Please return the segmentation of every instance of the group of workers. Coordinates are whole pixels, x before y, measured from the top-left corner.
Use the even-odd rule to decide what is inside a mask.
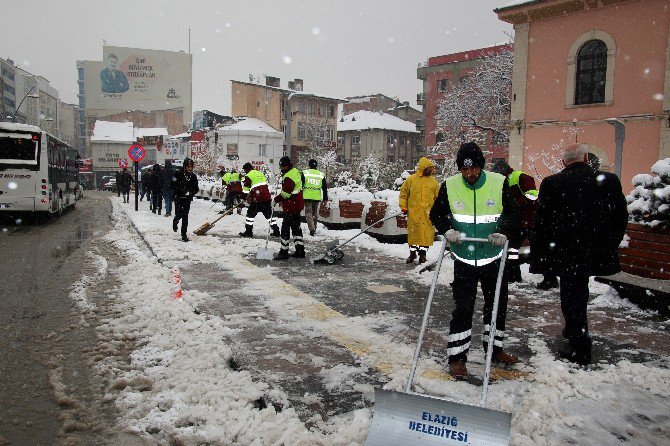
[[[279,162],[281,177],[277,185],[277,194],[272,197],[266,175],[248,162],[242,166],[244,176],[234,170],[228,171],[224,169],[220,172],[223,184],[226,188],[226,196],[224,203],[226,209],[239,208],[245,200],[248,205],[245,222],[245,229],[239,235],[243,237],[253,237],[253,228],[255,217],[260,213],[270,222],[270,236],[281,238],[281,250],[274,256],[274,260],[286,260],[291,257],[305,258],[304,240],[301,225],[301,213],[304,208],[310,236],[314,236],[317,228],[319,203],[328,200],[327,182],[323,173],[317,169],[317,161],[313,159],[309,160],[307,169],[299,171],[288,156],[283,156]],[[281,230],[278,225],[274,210],[275,204],[281,204],[283,215]],[[288,254],[292,234],[295,251]]]

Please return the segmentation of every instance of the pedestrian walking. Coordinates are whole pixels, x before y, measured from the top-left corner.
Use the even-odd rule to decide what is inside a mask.
[[[297,258],[305,258],[305,252],[300,215],[304,207],[304,201],[302,189],[302,179],[301,174],[293,165],[289,156],[284,156],[279,160],[279,165],[282,172],[282,184],[280,193],[274,197],[274,201],[281,204],[283,212],[283,217],[281,231],[281,250],[274,256],[274,260],[285,260],[289,258],[289,244],[292,232],[295,248],[295,252],[291,255]]]
[[[162,172],[163,181],[161,194],[165,203],[165,217],[169,217],[172,216],[173,197],[172,196],[172,186],[171,188],[172,181],[175,175],[175,171],[170,160],[165,160],[164,165]]]
[[[430,220],[430,211],[438,194],[440,186],[434,177],[435,165],[427,157],[422,157],[419,161],[415,173],[409,176],[401,187],[399,197],[399,205],[402,211],[407,217],[408,242],[410,254],[406,260],[406,264],[412,264],[416,259],[418,254],[419,264],[425,263],[428,249],[433,243],[435,235],[435,229]]]
[[[572,144],[565,148],[563,155],[564,169],[558,173],[547,177],[541,182],[534,232],[531,242],[531,272],[541,274],[549,273],[560,276],[560,290],[561,308],[565,323],[563,334],[567,338],[569,346],[559,352],[562,357],[582,365],[592,362],[592,341],[588,331],[587,310],[589,276],[610,275],[620,271],[620,267],[617,249],[625,233],[628,220],[627,206],[619,178],[614,174],[595,170],[589,165],[588,148],[585,144]]]
[[[457,153],[456,163],[460,173],[446,179],[440,187],[437,198],[430,212],[430,219],[440,234],[444,234],[451,247],[451,253],[454,260],[454,279],[452,283],[453,297],[456,305],[451,317],[447,351],[450,375],[458,379],[468,376],[466,364],[472,336],[472,320],[478,283],[480,283],[484,297],[483,318],[484,327],[483,344],[485,351],[488,344],[490,325],[502,248],[518,223],[518,211],[506,178],[502,175],[484,170],[485,160],[482,152],[477,144],[470,142],[461,145]],[[500,292],[492,359],[494,363],[511,364],[518,362],[518,357],[503,351],[508,296],[507,281],[504,273]],[[490,244],[462,242],[462,237],[488,238]]]
[[[121,183],[122,179],[121,178],[122,172],[118,171],[115,173],[115,177],[116,181],[115,184],[117,192],[117,197],[120,197],[121,193]]]
[[[318,220],[318,212],[321,201],[328,202],[327,182],[323,173],[317,169],[317,161],[311,158],[308,162],[308,169],[302,171],[303,193],[303,197],[305,205],[305,215],[310,235],[315,236]]]
[[[119,178],[118,188],[123,196],[123,202],[128,204],[129,200],[129,195],[132,183],[133,183],[133,178],[131,174],[127,170],[127,168],[123,168]]]
[[[249,204],[246,216],[245,225],[245,230],[238,235],[244,237],[253,237],[253,227],[255,218],[258,213],[262,213],[269,222],[272,231],[271,235],[274,237],[280,237],[280,231],[272,211],[272,197],[269,190],[266,176],[261,172],[253,168],[252,164],[247,162],[243,165],[243,169],[246,173],[242,185],[246,200]]]
[[[145,195],[150,204],[150,211],[152,207],[151,200],[151,178],[152,172],[151,168],[147,168],[145,172],[141,175],[142,192],[140,197],[140,201],[142,201]]]
[[[152,206],[152,213],[156,213],[161,216],[162,210],[163,193],[164,183],[164,179],[162,170],[160,165],[156,163],[152,169],[153,171],[151,184]]]
[[[172,186],[174,200],[175,214],[173,220],[173,231],[177,233],[179,221],[181,220],[181,239],[185,242],[191,241],[187,236],[189,211],[192,199],[199,190],[197,175],[193,173],[194,164],[193,160],[189,158],[185,158],[183,164],[183,169],[176,172],[171,182]]]

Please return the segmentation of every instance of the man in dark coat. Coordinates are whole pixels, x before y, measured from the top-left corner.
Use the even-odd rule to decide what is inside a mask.
[[[162,188],[162,194],[165,204],[165,216],[168,217],[172,215],[172,190],[171,185],[172,179],[175,175],[175,171],[170,160],[165,160],[164,167],[162,170],[163,181]]]
[[[124,167],[120,175],[120,183],[117,183],[123,197],[123,203],[130,203],[129,197],[129,193],[133,182],[133,178],[131,174],[126,170],[128,169]]]
[[[174,176],[172,182],[172,187],[174,199],[175,213],[173,220],[173,231],[177,233],[179,220],[182,220],[181,233],[181,237],[182,241],[186,242],[190,241],[187,236],[188,222],[188,215],[190,211],[190,205],[192,200],[195,195],[199,191],[199,187],[197,177],[193,172],[194,164],[193,160],[189,158],[185,158],[183,165],[183,170],[177,171]]]
[[[163,192],[164,180],[162,170],[160,164],[154,164],[152,169],[151,186],[152,212],[161,215],[162,210]]]
[[[563,333],[569,343],[569,349],[561,352],[561,356],[573,362],[584,365],[591,362],[591,339],[588,332],[587,315],[588,289],[589,276],[614,274],[620,271],[617,249],[624,235],[628,219],[626,203],[619,178],[613,174],[594,170],[588,163],[588,146],[581,144],[571,144],[564,150],[563,161],[565,168],[559,173],[545,178],[540,187],[538,205],[535,218],[534,234],[531,240],[531,272],[538,274],[556,274],[560,276],[561,307],[565,322]]]
[[[145,172],[141,176],[142,192],[140,196],[140,200],[141,202],[146,194],[148,200],[150,204],[150,210],[153,208],[151,200],[151,168],[147,168]]]

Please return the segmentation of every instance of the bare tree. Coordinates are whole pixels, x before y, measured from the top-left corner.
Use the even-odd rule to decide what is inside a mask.
[[[566,146],[577,141],[578,137],[582,130],[575,126],[569,126],[562,128],[563,136],[560,140],[555,142],[551,147],[532,152],[530,146],[524,148],[528,162],[527,164],[529,172],[536,178],[541,181],[543,177],[540,170],[541,166],[552,174],[560,172],[563,168],[563,152]]]
[[[494,142],[506,146],[509,142],[509,123],[511,108],[511,96],[513,53],[512,47],[508,47],[496,54],[480,58],[479,63],[472,75],[464,78],[450,90],[446,94],[443,100],[439,102],[437,114],[437,132],[442,133],[445,141],[465,142],[464,135],[468,129],[474,129],[485,134],[489,134]],[[443,149],[453,149],[446,145]]]

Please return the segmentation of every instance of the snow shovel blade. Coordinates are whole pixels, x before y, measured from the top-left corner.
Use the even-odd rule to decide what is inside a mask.
[[[310,261],[313,264],[333,264],[335,260],[334,259],[332,255],[328,252],[326,253],[316,257],[311,258]]]
[[[260,247],[262,248],[259,248],[256,255],[256,259],[261,260],[273,260],[273,252],[272,252],[266,248]]]
[[[398,392],[380,389],[375,389],[374,417],[364,446],[446,445],[445,441],[451,440],[455,443],[475,445],[509,445],[511,425],[511,414],[504,412],[419,394]]]

